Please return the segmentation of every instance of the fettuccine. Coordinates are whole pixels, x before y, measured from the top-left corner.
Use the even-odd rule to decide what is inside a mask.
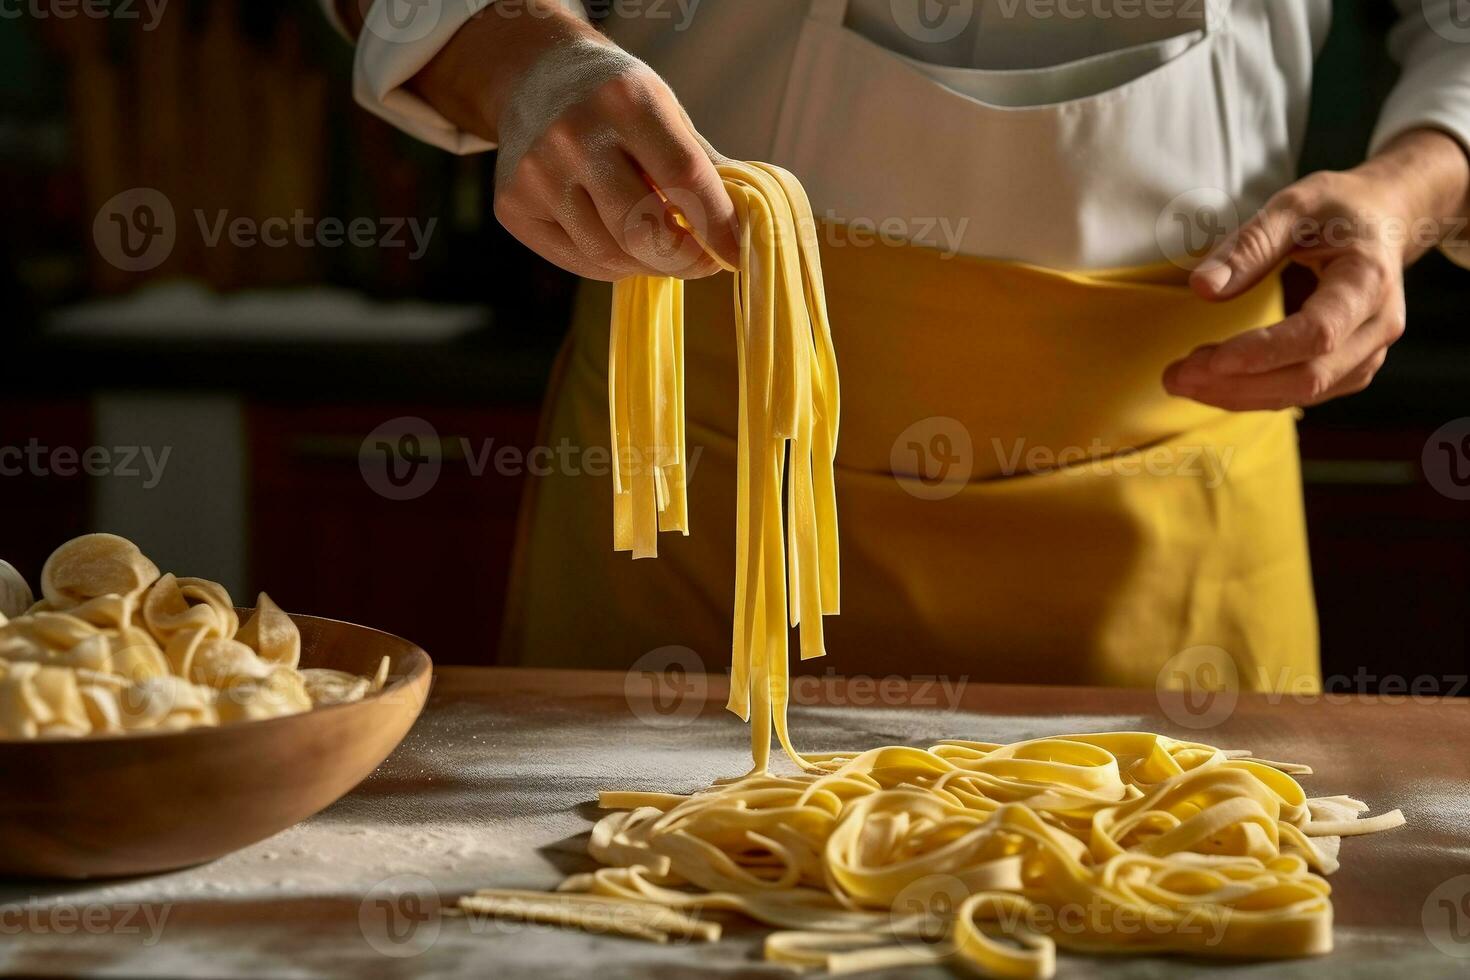
[[[730,710],[751,723],[755,774],[767,771],[772,728],[789,758],[804,766],[785,725],[788,694],[787,625],[799,626],[802,660],[824,656],[822,617],[839,612],[838,536],[833,468],[839,421],[839,388],[814,221],[807,195],[792,175],[768,164],[727,162],[718,165],[740,222],[741,264],[734,277],[739,373],[736,569]],[[683,283],[673,278],[636,277],[615,284],[610,340],[609,407],[614,463],[614,547],[640,557],[655,557],[658,530],[689,532],[686,497],[683,383]]]
[[[1147,733],[1116,732],[1035,739],[1006,745],[955,740],[924,749],[897,746],[809,757],[815,770],[788,776],[754,776],[689,795],[604,792],[601,806],[618,811],[597,822],[588,849],[603,868],[571,877],[552,895],[488,889],[460,901],[463,912],[548,922],[662,942],[677,938],[719,939],[719,926],[692,913],[733,911],[777,929],[764,943],[768,959],[835,972],[949,961],[998,978],[1052,977],[1057,947],[1082,952],[1173,953],[1220,957],[1291,957],[1324,953],[1332,947],[1332,907],[1325,875],[1337,870],[1339,837],[1402,825],[1400,810],[1361,820],[1366,805],[1346,797],[1308,798],[1294,776],[1311,770]]]

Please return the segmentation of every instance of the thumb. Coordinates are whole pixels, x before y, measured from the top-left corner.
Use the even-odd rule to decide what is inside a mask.
[[[1298,209],[1290,199],[1279,193],[1234,233],[1226,237],[1190,276],[1190,285],[1201,298],[1216,301],[1232,299],[1253,287],[1280,265],[1295,247],[1292,232],[1300,217]]]

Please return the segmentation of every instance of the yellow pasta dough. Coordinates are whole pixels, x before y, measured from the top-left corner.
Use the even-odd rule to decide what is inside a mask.
[[[298,670],[302,641],[295,623],[264,593],[259,594],[256,610],[242,626],[227,589],[209,580],[163,574],[133,543],[114,535],[93,533],[63,544],[48,560],[42,572],[42,599],[12,619],[0,614],[0,738],[12,739],[178,729],[276,717],[358,700],[384,688],[390,663],[384,656],[372,678],[322,670],[315,679]],[[11,568],[7,596],[30,596],[30,590]]]
[[[251,681],[261,680],[269,676],[274,668],[252,649],[239,641],[209,638],[201,641],[191,658],[186,676],[190,681],[218,690]]]
[[[82,605],[90,600],[106,596],[117,596],[125,599],[137,596],[159,578],[159,570],[132,542],[116,535],[99,533],[82,536],[57,549],[44,565],[41,576],[42,595],[53,609]]]
[[[4,560],[0,560],[0,626],[4,625],[9,618],[23,614],[33,603],[34,599],[28,583],[13,566]]]
[[[373,690],[371,679],[341,671],[324,668],[308,668],[300,671],[305,688],[314,705],[349,703],[360,699]]]
[[[273,663],[293,668],[297,667],[300,657],[301,641],[299,632],[287,614],[262,592],[254,613],[239,629],[236,639],[258,653],[262,658]]]
[[[233,638],[238,626],[238,619],[226,591],[216,584],[199,579],[180,579],[169,573],[160,577],[147,591],[142,600],[142,620],[147,629],[163,643],[184,631],[197,630],[215,638]]]
[[[787,627],[799,625],[802,660],[823,656],[822,616],[839,612],[838,538],[833,470],[839,417],[839,390],[814,223],[806,194],[792,175],[774,166],[726,161],[718,168],[734,203],[740,228],[741,261],[734,280],[739,376],[736,572],[730,710],[751,723],[754,773],[767,770],[772,729],[789,758],[804,766],[786,731],[786,705],[788,697]],[[683,283],[673,278],[635,277],[615,284],[609,355],[609,410],[614,463],[614,547],[638,558],[656,556],[658,530],[689,532],[686,498],[683,359]]]
[[[312,709],[313,704],[300,674],[290,668],[276,667],[260,678],[230,683],[220,689],[217,700],[217,708],[221,722],[264,719],[299,713]]]
[[[1337,868],[1338,835],[1373,832],[1402,824],[1399,810],[1364,820],[1365,804],[1345,797],[1308,798],[1295,777],[1311,769],[1137,731],[1083,734],[1003,744],[955,740],[921,748],[889,745],[859,753],[797,754],[787,734],[787,624],[800,625],[802,659],[823,655],[821,616],[838,612],[838,546],[832,471],[838,423],[838,385],[810,207],[794,177],[766,164],[720,165],[741,223],[741,265],[734,281],[740,376],[735,607],[730,708],[752,722],[753,771],[691,794],[607,792],[587,850],[602,868],[570,877],[554,895],[486,888],[459,900],[457,913],[529,920],[660,942],[674,938],[719,939],[719,924],[692,917],[695,912],[737,912],[777,930],[764,943],[768,960],[835,973],[946,962],[1000,978],[1048,978],[1056,971],[1056,950],[1259,958],[1311,955],[1331,949],[1332,906],[1324,877]],[[658,530],[689,531],[684,474],[682,285],[676,280],[639,278],[615,286],[609,362],[609,408],[615,459],[614,545],[638,557],[654,556]],[[771,729],[800,773],[768,774]]]
[[[1148,733],[1112,732],[1043,738],[1008,744],[951,740],[923,749],[893,745],[862,752],[807,756],[810,770],[789,776],[752,776],[686,796],[657,793],[602,793],[601,805],[615,811],[594,826],[588,852],[605,867],[567,880],[545,910],[521,892],[485,889],[460,902],[466,913],[531,918],[523,903],[542,921],[660,941],[694,934],[682,923],[661,924],[655,910],[737,912],[776,929],[764,946],[770,960],[837,973],[948,961],[991,977],[1044,978],[1054,975],[1057,947],[1080,952],[1175,953],[1215,957],[1290,957],[1322,953],[1332,948],[1330,888],[1323,877],[1338,868],[1334,835],[1382,830],[1404,822],[1399,810],[1360,822],[1365,805],[1341,796],[1310,800],[1292,774],[1310,771]],[[586,902],[623,902],[630,912],[621,918]],[[637,930],[610,928],[608,921],[635,922]]]

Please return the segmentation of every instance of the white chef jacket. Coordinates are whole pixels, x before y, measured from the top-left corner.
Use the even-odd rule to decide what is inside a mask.
[[[1201,33],[1207,0],[949,0],[948,8],[965,7],[963,30],[916,30],[901,20],[908,7],[941,16],[947,6],[934,0],[849,0],[845,25],[944,87],[989,106],[1034,106],[1085,98],[1120,87],[1185,54]],[[790,69],[809,0],[609,0],[604,28],[617,43],[652,66],[671,86],[702,133],[723,153],[740,159],[770,159]],[[1231,133],[1234,166],[1243,169],[1246,213],[1293,179],[1307,119],[1313,63],[1330,25],[1332,0],[1232,0],[1232,31],[1249,42],[1235,72],[1261,122]],[[459,154],[492,149],[493,145],[460,130],[403,87],[469,18],[490,0],[374,0],[358,45],[353,88],[361,105],[422,140]],[[1403,72],[1381,111],[1369,152],[1411,128],[1434,127],[1448,132],[1470,151],[1470,25],[1454,6],[1464,0],[1394,0],[1402,16],[1387,41]],[[1090,243],[1060,258],[1073,268],[1093,268],[1127,264],[1137,256],[1111,253],[1106,243]],[[1057,251],[1040,243],[1031,250],[1023,226],[1009,240],[1006,258],[1057,265]],[[941,179],[970,182],[984,177],[958,169]],[[1470,266],[1470,249],[1456,245],[1450,257]],[[822,213],[821,188],[810,188],[818,213]],[[1166,15],[1127,15],[1130,10],[1166,11]],[[1200,173],[1216,170],[1201,161]]]

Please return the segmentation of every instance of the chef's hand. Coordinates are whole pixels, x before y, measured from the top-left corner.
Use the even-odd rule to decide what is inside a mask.
[[[492,5],[466,23],[411,83],[414,91],[461,129],[501,144],[496,168],[495,215],[516,238],[549,261],[586,278],[613,281],[640,274],[703,278],[720,269],[676,222],[648,183],[656,185],[714,251],[732,267],[739,259],[733,205],[713,164],[711,150],[694,129],[669,87],[649,67],[621,50],[556,0],[529,0],[524,4]]]
[[[1212,301],[1230,300],[1260,282],[1288,258],[1315,271],[1319,283],[1300,311],[1275,324],[1200,347],[1167,368],[1162,382],[1169,393],[1230,410],[1269,410],[1316,404],[1366,388],[1384,362],[1388,348],[1406,328],[1402,269],[1451,233],[1463,234],[1470,182],[1470,160],[1458,142],[1438,130],[1420,129],[1405,133],[1364,164],[1350,171],[1314,173],[1281,191],[1252,219],[1220,245],[1190,277],[1197,294]]]

